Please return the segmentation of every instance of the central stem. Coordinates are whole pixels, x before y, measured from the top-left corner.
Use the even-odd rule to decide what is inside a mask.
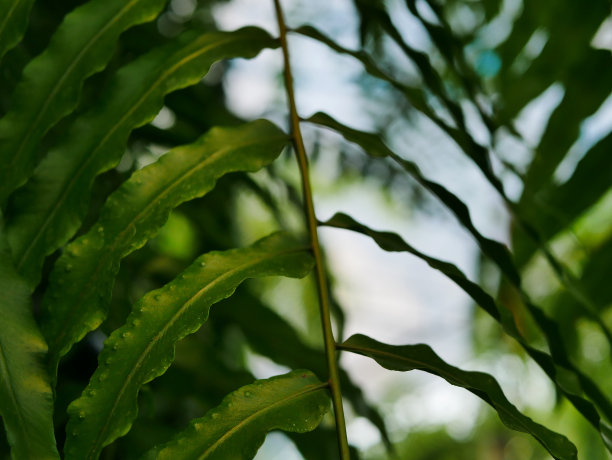
[[[318,236],[317,221],[315,213],[308,169],[308,162],[299,124],[299,118],[296,107],[291,68],[287,43],[287,31],[280,2],[280,0],[274,0],[284,61],[284,78],[289,108],[292,140],[300,171],[304,204],[304,208],[312,252],[315,260],[315,272],[326,358],[329,376],[329,382],[336,424],[336,430],[341,460],[350,460],[349,452],[339,379],[339,375],[336,354],[336,345],[333,334],[331,322],[328,291],[323,262]]]

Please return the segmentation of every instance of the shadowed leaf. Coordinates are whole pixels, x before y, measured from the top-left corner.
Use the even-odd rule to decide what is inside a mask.
[[[551,431],[519,412],[517,408],[508,401],[496,380],[488,374],[480,372],[465,371],[445,363],[429,346],[422,344],[398,346],[387,345],[363,335],[353,335],[338,348],[372,358],[384,368],[399,371],[421,370],[441,377],[453,385],[465,388],[492,406],[497,412],[501,420],[508,428],[530,434],[541,443],[556,460],[573,460],[577,459],[576,447],[565,437]]]
[[[193,460],[245,460],[253,458],[264,440],[267,433],[276,429],[297,433],[304,433],[315,429],[329,408],[329,401],[326,385],[321,383],[310,371],[297,370],[290,373],[264,380],[259,380],[228,395],[219,406],[211,410],[203,417],[192,421],[187,429],[177,435],[172,441],[149,452],[143,459]]]
[[[136,172],[116,191],[110,196],[101,212],[100,219],[89,232],[70,244],[55,265],[43,303],[44,311],[43,331],[49,343],[51,368],[55,368],[59,359],[88,332],[96,328],[104,319],[121,259],[142,246],[155,235],[166,221],[171,210],[183,202],[202,196],[213,188],[218,178],[233,171],[254,171],[271,162],[278,156],[288,137],[270,122],[260,120],[234,128],[213,128],[193,144],[176,148],[149,166]]]
[[[126,324],[112,333],[99,356],[99,365],[81,397],[73,402],[68,409],[70,419],[67,428],[66,459],[82,460],[96,459],[103,447],[128,432],[137,414],[137,395],[142,385],[163,374],[173,361],[175,343],[183,337],[196,331],[207,319],[211,305],[230,296],[241,282],[248,278],[278,275],[293,277],[303,277],[311,270],[313,261],[304,245],[294,242],[287,234],[277,233],[261,240],[249,247],[221,252],[214,252],[201,256],[177,278],[162,288],[147,294],[135,304]]]
[[[531,358],[535,361],[581,414],[598,430],[608,449],[612,452],[612,445],[604,434],[604,426],[597,410],[590,401],[582,397],[582,392],[589,396],[605,414],[610,412],[610,403],[604,394],[592,380],[572,365],[563,347],[551,351],[552,356],[529,345],[518,331],[512,315],[508,309],[498,305],[492,297],[488,294],[477,284],[469,280],[455,265],[429,256],[412,247],[398,235],[394,233],[373,230],[359,223],[345,214],[337,214],[323,225],[355,231],[371,237],[381,248],[387,251],[398,251],[411,253],[425,261],[428,265],[444,274],[468,294],[475,302],[479,306],[500,323],[506,333],[517,341],[525,350]],[[541,322],[552,322],[544,315],[535,319]],[[551,324],[546,327],[557,329],[557,324]],[[552,346],[559,343],[551,341]]]
[[[38,145],[43,136],[54,124],[73,110],[77,103],[83,82],[89,76],[103,69],[111,57],[116,41],[122,32],[132,26],[154,19],[167,0],[92,0],[68,14],[52,38],[47,49],[27,65],[23,72],[23,77],[14,93],[12,110],[0,121],[0,163],[4,164],[0,172],[0,206],[4,204],[10,193],[28,178],[38,159]]]
[[[0,62],[6,52],[18,44],[22,37],[27,25],[29,13],[34,0],[0,0]]]
[[[12,264],[9,250],[1,227],[2,219],[0,214],[0,399],[0,411],[12,452],[12,458],[16,460],[46,460],[59,459],[55,443],[52,418],[53,410],[53,396],[49,378],[42,364],[42,358],[47,350],[47,346],[36,324],[32,313],[28,287],[24,280],[19,277]]]
[[[215,61],[233,57],[253,57],[266,47],[275,46],[275,41],[263,30],[252,27],[230,32],[197,33],[190,31],[166,45],[148,53],[119,70],[100,100],[75,121],[64,141],[54,148],[41,163],[29,183],[17,193],[12,203],[12,215],[7,231],[17,268],[34,286],[38,280],[44,257],[54,251],[68,240],[79,227],[88,207],[93,180],[99,174],[117,165],[124,153],[128,137],[133,129],[151,121],[163,106],[164,96],[172,91],[198,83]]]

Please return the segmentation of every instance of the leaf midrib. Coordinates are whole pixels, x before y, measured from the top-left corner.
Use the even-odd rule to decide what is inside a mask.
[[[462,387],[468,390],[471,388],[479,390],[461,378],[454,376],[430,363],[426,363],[417,359],[403,357],[392,353],[367,347],[341,344],[336,348],[372,357],[375,356],[385,357],[407,362],[408,363],[415,363],[422,366],[423,370],[428,368],[433,369],[440,373],[438,375],[448,381],[446,377],[462,383]],[[542,438],[526,426],[521,417],[517,417],[502,405],[496,405],[492,407],[498,411],[501,410],[509,416],[529,433],[540,439]],[[490,377],[494,379],[491,375]],[[466,372],[470,371],[462,371]]]
[[[241,429],[243,425],[250,423],[251,420],[262,415],[278,406],[299,398],[304,396],[310,393],[318,391],[329,386],[329,382],[327,382],[316,385],[311,385],[298,392],[275,402],[253,413],[244,419],[229,430],[214,443],[205,450],[198,458],[198,460],[203,460],[221,444],[226,439],[232,436],[237,431]]]
[[[11,7],[8,11],[4,19],[0,25],[0,36],[1,36],[9,20],[14,13],[17,8],[17,7],[21,2],[23,0],[18,0],[14,1]]]
[[[62,191],[62,194],[46,217],[42,225],[38,226],[38,231],[32,239],[19,260],[15,265],[19,271],[37,242],[42,236],[44,231],[51,221],[53,217],[61,206],[75,184],[80,175],[90,162],[95,158],[97,153],[120,126],[126,118],[133,114],[153,91],[158,86],[175,71],[181,66],[218,45],[226,43],[233,40],[225,40],[201,49],[185,57],[172,67],[162,74],[160,78],[155,81],[143,95],[117,123],[115,123],[94,149],[91,154],[84,158],[76,172],[71,177],[69,181]]]
[[[175,312],[160,331],[149,342],[138,358],[127,377],[125,378],[109,412],[104,424],[99,431],[87,456],[88,459],[94,459],[100,447],[101,439],[106,431],[118,404],[132,379],[153,346],[165,335],[167,331],[184,313],[196,300],[208,291],[235,274],[248,268],[259,264],[269,259],[285,255],[305,251],[305,246],[288,250],[276,252],[272,254],[268,253],[257,259],[251,260],[224,273],[199,290],[184,303],[179,310]]]
[[[28,124],[28,128],[17,148],[9,163],[11,167],[20,155],[23,148],[31,137],[31,133],[38,124],[60,88],[86,52],[90,49],[103,33],[105,32],[121,18],[138,0],[130,0],[120,11],[107,22],[105,26],[94,35],[81,50],[66,69],[47,97],[33,122]]]
[[[220,149],[207,157],[195,167],[189,167],[188,171],[180,175],[178,179],[168,186],[142,209],[125,227],[121,233],[119,233],[110,246],[104,245],[109,248],[104,252],[91,276],[80,293],[77,299],[66,318],[67,323],[76,311],[76,306],[80,304],[81,299],[84,297],[95,280],[99,272],[124,236],[135,224],[146,211],[172,190],[177,187],[195,173],[203,168],[223,154],[261,142],[261,140],[256,140]],[[62,350],[57,350],[57,345],[66,334],[68,329],[63,327],[54,342],[54,346],[55,352],[59,354]],[[274,136],[266,139],[268,141],[282,138]]]

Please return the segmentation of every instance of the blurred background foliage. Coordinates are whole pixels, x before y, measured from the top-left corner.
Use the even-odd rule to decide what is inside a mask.
[[[509,197],[517,203],[515,213],[531,224],[565,266],[567,276],[587,300],[586,305],[564,287],[529,236],[501,201],[482,220],[495,236],[511,245],[517,266],[522,267],[527,291],[560,323],[562,336],[572,360],[612,398],[611,350],[601,324],[612,330],[612,97],[612,21],[610,0],[573,1],[469,0],[336,0],[328,4],[348,4],[352,17],[321,16],[310,1],[286,1],[291,26],[319,20],[337,39],[352,24],[362,60],[371,61],[392,79],[384,81],[361,68],[353,82],[364,102],[364,123],[393,146],[411,145],[407,154],[427,170],[451,177],[459,193],[493,195],[494,189],[467,184],[474,175],[443,150],[466,148],[465,132],[487,151]],[[217,404],[226,393],[280,369],[305,367],[325,376],[316,303],[311,279],[300,282],[281,280],[248,283],[224,304],[216,306],[207,326],[179,343],[175,365],[141,394],[139,419],[130,433],[105,450],[103,459],[133,459],[145,452],[152,438],[162,443],[177,429]],[[253,175],[235,174],[221,180],[213,192],[178,208],[155,240],[123,261],[115,287],[111,311],[104,326],[78,345],[61,365],[56,424],[60,446],[66,406],[86,385],[106,334],[122,324],[132,305],[142,294],[171,280],[200,253],[243,245],[280,227],[302,232],[297,176],[292,157],[287,154],[265,171]],[[229,107],[227,75],[235,70],[232,63],[219,64],[199,85],[168,95],[165,108],[154,122],[134,131],[121,165],[97,178],[90,213],[79,233],[87,232],[105,198],[133,171],[149,163],[172,146],[189,143],[212,126],[238,124],[245,115]],[[536,460],[550,458],[534,440],[507,430],[490,410],[478,404],[477,410],[441,423],[423,417],[407,429],[395,420],[387,420],[388,439],[401,459]],[[426,217],[443,226],[446,221],[439,204],[394,165],[362,155],[357,148],[323,131],[306,130],[318,199],[341,194],[358,186],[381,196],[388,214],[401,207],[410,222]],[[88,80],[80,103],[85,108],[118,67],[143,51],[143,44],[164,41],[187,28],[218,28],[218,11],[233,1],[172,0],[160,19],[125,32],[107,69]],[[7,98],[29,59],[41,51],[65,14],[83,1],[65,0],[61,2],[35,2],[24,42],[5,56],[0,69],[0,110],[5,113],[10,102]],[[468,330],[471,365],[489,371],[498,363],[508,362],[506,381],[520,393],[523,379],[533,370],[523,352],[477,309],[473,308]],[[381,415],[398,410],[392,384],[372,401],[345,375],[342,389],[351,408],[349,425],[371,441],[356,443],[355,458],[388,458]],[[566,434],[578,447],[581,459],[609,459],[597,434],[560,396],[547,411],[522,399],[523,409],[542,424]],[[272,436],[257,458],[336,458],[330,418],[316,432],[306,435]],[[519,299],[487,258],[471,252],[482,284],[512,310],[521,329],[537,347],[543,343]],[[278,73],[270,105],[261,108],[261,114],[284,123],[283,92]],[[334,316],[341,338],[345,315],[351,316],[351,307],[336,299]],[[44,141],[52,144],[78,114],[79,110],[53,128]],[[238,2],[247,18],[261,6],[261,0]],[[416,395],[428,389],[417,379],[412,384]],[[318,57],[293,55],[307,63]],[[459,398],[471,398],[467,392],[456,392]],[[332,287],[337,274],[330,270]],[[406,336],[401,343],[415,342]]]

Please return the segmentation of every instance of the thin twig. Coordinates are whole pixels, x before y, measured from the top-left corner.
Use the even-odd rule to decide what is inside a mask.
[[[333,334],[330,315],[329,297],[318,234],[316,219],[308,169],[308,162],[300,128],[296,106],[293,85],[293,80],[287,43],[287,31],[280,2],[280,0],[274,0],[284,61],[284,78],[289,108],[292,140],[298,163],[301,176],[305,214],[311,246],[315,261],[315,271],[326,358],[329,376],[329,383],[336,424],[336,431],[341,460],[350,460],[349,450],[342,402],[336,353],[336,344]]]

